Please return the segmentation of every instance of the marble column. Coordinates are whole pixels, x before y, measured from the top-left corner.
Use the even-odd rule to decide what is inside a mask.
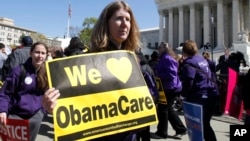
[[[223,48],[223,49],[225,48],[224,41],[224,23],[223,16],[224,18],[223,11],[223,0],[218,0],[217,3],[217,46],[216,48],[218,49]]]
[[[163,27],[164,19],[163,13],[161,10],[159,13],[159,42],[157,43],[161,43],[164,39],[163,38],[164,29]]]
[[[248,16],[248,22],[247,20],[248,26],[248,30],[250,33],[250,1],[248,1],[248,14],[247,18]]]
[[[179,43],[178,41],[179,44],[178,45],[183,42],[184,42],[184,23],[183,25],[184,21],[183,17],[184,19],[183,14],[183,7],[182,6],[178,8],[179,12]]]
[[[169,28],[168,33],[168,42],[170,46],[173,46],[173,9],[169,9],[168,12],[169,15],[167,16],[169,17],[168,21],[169,25],[168,23],[168,30]]]
[[[209,4],[208,2],[204,2],[203,11],[203,35],[204,39],[203,40],[203,44],[205,44],[209,42],[210,42],[210,35],[209,37],[210,33],[210,23],[209,18],[210,14],[209,9]]]
[[[195,27],[196,31],[195,32],[195,38],[198,46],[203,45],[203,35],[204,35],[202,31],[203,23],[204,22],[201,22],[203,18],[203,11],[198,9],[195,9],[195,15],[196,13],[195,20],[195,24],[196,22]]]
[[[238,38],[237,35],[240,31],[240,15],[239,4],[239,0],[233,0],[233,8],[232,15],[233,19],[232,17],[233,22],[232,20],[233,25],[233,29],[231,30],[233,30],[232,35],[233,33],[233,42],[237,41]]]
[[[231,20],[228,19],[231,19],[231,15],[228,11],[228,6],[226,5],[222,6],[224,7],[223,9],[224,13],[223,11],[224,15],[224,24],[223,22],[224,26],[224,42],[225,48],[227,48],[231,46],[231,43],[229,43],[229,37],[230,39],[232,34],[231,27]]]
[[[190,6],[190,39],[195,41],[195,31],[196,33],[195,26],[195,6],[196,5],[192,4]]]
[[[165,15],[165,25],[164,36],[164,40],[168,42],[168,29],[169,31],[168,27],[169,19],[167,15]]]
[[[239,16],[240,14],[239,20],[240,18],[240,31],[244,31],[245,29],[245,22],[244,24],[245,19],[244,14],[245,16],[244,11],[244,7],[242,2],[239,2],[239,14],[240,12]]]

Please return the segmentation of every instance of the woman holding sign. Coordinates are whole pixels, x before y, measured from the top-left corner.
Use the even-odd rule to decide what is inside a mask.
[[[131,9],[127,3],[123,1],[113,1],[105,7],[101,13],[95,26],[92,33],[91,40],[91,49],[90,47],[91,52],[100,52],[116,50],[124,50],[135,51],[140,45],[140,36],[139,29],[136,22],[134,15]],[[45,94],[43,101],[43,105],[47,111],[52,112],[56,104],[57,99],[60,95],[59,91],[51,87]],[[98,138],[93,140],[108,141],[133,141],[135,133],[131,131],[127,131],[129,132],[125,132],[107,136]]]
[[[178,75],[178,63],[176,59],[175,60],[175,55],[174,51],[170,48],[166,42],[162,42],[158,50],[160,55],[159,61],[156,67],[156,76],[160,78],[165,95],[167,100],[167,104],[163,104],[159,103],[158,104],[157,112],[159,121],[155,134],[151,134],[152,138],[168,138],[168,120],[176,132],[175,137],[181,136],[185,134],[186,134],[186,128],[179,117],[177,113],[173,108],[174,101],[177,96],[181,94],[180,93],[182,89],[182,85]]]
[[[29,127],[30,141],[35,141],[44,113],[42,106],[42,98],[44,93],[48,88],[47,80],[44,62],[46,61],[48,49],[46,45],[41,42],[37,42],[31,46],[30,54],[30,58],[23,64],[19,65],[13,69],[10,75],[6,79],[0,91],[0,124],[4,125],[8,124],[7,118],[14,119],[22,119],[29,120]]]

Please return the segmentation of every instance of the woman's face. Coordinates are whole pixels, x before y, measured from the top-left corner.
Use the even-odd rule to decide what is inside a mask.
[[[44,45],[40,44],[38,44],[31,53],[33,67],[34,66],[36,69],[39,68],[42,63],[46,61],[47,53],[46,47]]]
[[[109,31],[111,38],[111,40],[117,44],[121,44],[122,42],[126,40],[129,34],[131,26],[130,19],[130,14],[122,8],[122,9],[117,10],[112,16],[109,20],[109,24],[108,22],[109,27]]]

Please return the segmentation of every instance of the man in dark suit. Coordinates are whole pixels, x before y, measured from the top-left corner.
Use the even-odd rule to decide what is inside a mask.
[[[228,74],[229,63],[228,61],[230,53],[229,49],[225,48],[224,52],[225,54],[220,56],[218,62],[217,66],[216,67],[216,72],[219,71],[220,71],[220,79],[222,79],[227,80]]]
[[[230,59],[229,61],[230,53],[229,49],[225,48],[224,53],[224,55],[222,55],[219,57],[218,64],[216,66],[216,72],[220,71],[218,87],[219,87],[219,92],[220,94],[218,98],[218,102],[215,113],[217,115],[222,115],[224,112],[224,108],[225,106],[227,93],[228,71],[230,64]]]

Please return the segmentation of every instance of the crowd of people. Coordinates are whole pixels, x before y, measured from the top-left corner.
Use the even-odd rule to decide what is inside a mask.
[[[113,51],[114,50],[126,50],[134,52],[137,54],[141,70],[156,104],[158,121],[157,129],[154,133],[150,133],[149,127],[138,130],[128,131],[93,139],[93,141],[150,141],[150,138],[165,139],[169,137],[180,137],[186,134],[188,130],[186,125],[181,120],[177,112],[173,107],[174,102],[177,97],[184,101],[196,104],[202,105],[203,115],[203,126],[204,140],[209,141],[217,141],[213,128],[209,125],[216,108],[223,114],[225,104],[226,94],[226,89],[228,77],[228,67],[233,68],[239,73],[239,64],[243,63],[246,67],[246,62],[240,53],[230,53],[227,48],[224,55],[220,57],[217,65],[210,59],[210,55],[207,51],[200,55],[195,41],[187,40],[183,43],[182,55],[177,55],[167,42],[162,42],[157,51],[154,51],[150,56],[141,54],[140,49],[140,35],[138,26],[132,10],[126,2],[122,1],[114,1],[107,5],[101,13],[91,35],[91,44],[88,50],[77,36],[72,38],[68,47],[64,50],[59,47],[54,47],[48,48],[46,44],[40,41],[33,43],[31,36],[24,36],[22,39],[22,48],[14,50],[10,55],[6,55],[5,50],[5,45],[0,42],[0,65],[1,79],[4,83],[0,90],[0,124],[6,125],[7,118],[21,119],[25,119],[29,120],[30,136],[31,141],[35,141],[44,115],[48,113],[52,114],[56,104],[57,100],[60,96],[60,90],[53,88],[49,88],[46,75],[45,62],[52,59],[88,53]],[[249,97],[246,93],[250,78],[250,71],[242,80],[242,88],[244,105],[247,113],[245,124],[250,124],[250,114]],[[163,104],[157,103],[158,95],[155,85],[155,77],[160,79],[162,83],[164,93],[167,100],[167,104]],[[175,131],[175,135],[168,135],[168,128],[169,128],[168,121]],[[219,77],[215,74],[219,71],[220,73]],[[225,83],[218,83],[219,80]],[[213,102],[216,98],[217,103]],[[219,108],[215,107],[219,105]]]

